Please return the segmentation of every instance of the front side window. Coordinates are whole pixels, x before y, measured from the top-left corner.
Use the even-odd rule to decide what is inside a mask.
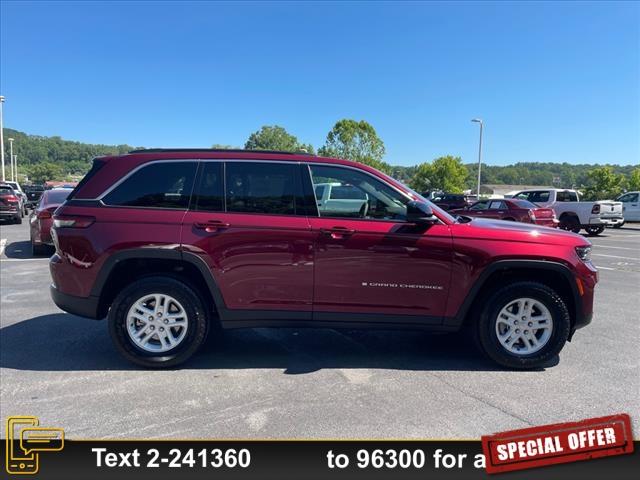
[[[341,217],[367,219],[394,220],[402,220],[406,218],[406,204],[411,200],[384,183],[367,174],[348,168],[319,165],[310,165],[311,176],[315,191],[319,185],[330,186],[331,194],[328,199],[316,198],[320,217]]]
[[[240,161],[226,163],[226,203],[228,212],[251,213],[282,215],[296,215],[297,211],[304,214],[304,207],[302,197],[298,163],[279,163]]]
[[[640,196],[636,193],[629,193],[619,197],[618,201],[626,203],[635,202],[639,201],[638,200],[638,196]]]
[[[131,175],[103,198],[104,204],[116,206],[184,209],[188,207],[196,170],[196,163],[188,161],[180,161],[176,162],[159,162],[144,166]]]

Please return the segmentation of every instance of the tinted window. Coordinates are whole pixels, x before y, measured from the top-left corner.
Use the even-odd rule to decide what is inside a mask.
[[[70,189],[61,189],[57,190],[49,190],[43,194],[44,199],[43,202],[49,204],[62,204],[68,197],[72,190]]]
[[[195,202],[194,209],[202,211],[224,211],[224,191],[223,166],[223,162],[203,162],[199,182],[194,194]]]
[[[514,204],[517,208],[528,209],[537,208],[537,206],[530,202],[526,200],[515,200],[510,203]]]
[[[343,192],[350,191],[349,198],[330,198],[324,201],[318,200],[319,215],[325,217],[344,217],[370,219],[379,219],[390,220],[406,218],[406,205],[409,199],[384,183],[367,174],[352,169],[317,165],[311,165],[310,169],[314,186],[327,183],[332,184],[332,190],[338,188]]]
[[[320,185],[315,187],[315,195],[317,199],[322,199],[324,192],[324,186]]]
[[[196,168],[196,162],[179,161],[181,162],[159,162],[143,167],[131,175],[104,198],[104,202],[109,205],[139,207],[172,208],[187,209],[194,179]]]
[[[366,194],[361,190],[357,188],[350,185],[345,186],[334,186],[331,188],[330,199],[355,199],[366,200],[367,198]]]
[[[534,203],[538,203],[540,202],[544,203],[549,201],[549,197],[550,195],[549,191],[535,191],[533,192],[524,192],[517,195],[516,194],[516,198],[520,199],[524,199]]]
[[[488,207],[488,202],[484,201],[482,202],[478,202],[474,204],[470,207],[470,210],[486,210]]]
[[[630,202],[637,202],[638,200],[638,194],[636,193],[630,193],[628,194],[622,195],[622,196],[618,198],[618,201],[627,203]]]
[[[556,201],[561,202],[571,202],[578,201],[578,200],[576,192],[562,191],[558,191],[556,195]]]
[[[304,213],[299,172],[299,164],[293,163],[241,162],[226,162],[226,203],[228,212],[261,213],[265,214],[292,215],[296,214],[296,203],[303,214]]]
[[[4,186],[0,186],[0,194],[8,195],[9,194],[13,194],[13,192],[12,188]]]

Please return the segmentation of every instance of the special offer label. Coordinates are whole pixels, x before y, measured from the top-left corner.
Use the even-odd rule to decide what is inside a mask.
[[[619,414],[606,417],[594,418],[576,422],[549,425],[510,431],[482,437],[482,446],[486,459],[486,469],[488,473],[497,473],[543,466],[591,459],[600,457],[633,453],[634,447],[629,414]]]

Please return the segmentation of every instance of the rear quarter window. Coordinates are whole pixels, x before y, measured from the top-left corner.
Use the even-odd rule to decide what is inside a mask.
[[[102,198],[105,204],[113,206],[157,208],[186,209],[188,207],[196,171],[196,162],[188,161],[171,162],[163,161],[144,166],[133,173]]]

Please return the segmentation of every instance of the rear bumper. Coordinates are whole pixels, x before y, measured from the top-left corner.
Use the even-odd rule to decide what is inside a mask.
[[[99,299],[100,298],[91,296],[87,297],[78,297],[60,292],[54,285],[50,285],[50,294],[55,304],[62,310],[72,314],[93,319],[101,319],[98,315]]]
[[[620,216],[604,217],[591,217],[589,220],[589,225],[613,226],[624,223],[624,218],[621,214]]]
[[[13,217],[20,213],[18,209],[14,209],[16,210],[4,210],[0,211],[0,217]]]

